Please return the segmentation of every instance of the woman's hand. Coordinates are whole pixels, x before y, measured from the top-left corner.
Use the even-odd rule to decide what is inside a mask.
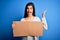
[[[44,17],[47,11],[46,9],[45,9],[42,14],[42,17]]]

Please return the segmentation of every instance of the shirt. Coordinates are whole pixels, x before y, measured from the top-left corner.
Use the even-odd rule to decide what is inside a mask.
[[[40,18],[36,16],[35,16],[33,20],[31,21],[37,22],[35,21],[40,22],[44,23],[43,24],[43,28],[47,30],[48,28],[47,29],[47,24],[45,16],[41,18],[43,19],[41,21]],[[25,19],[26,18],[22,18],[21,21],[24,21]]]

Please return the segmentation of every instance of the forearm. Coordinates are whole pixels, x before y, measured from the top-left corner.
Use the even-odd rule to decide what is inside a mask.
[[[45,16],[42,17],[43,28],[47,30],[48,28]]]

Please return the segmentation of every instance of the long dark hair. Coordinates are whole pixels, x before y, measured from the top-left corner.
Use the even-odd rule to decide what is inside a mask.
[[[24,17],[25,18],[28,16],[27,11],[27,7],[31,5],[33,8],[33,16],[35,16],[35,8],[33,3],[31,2],[27,3],[27,4],[25,8],[25,12]]]

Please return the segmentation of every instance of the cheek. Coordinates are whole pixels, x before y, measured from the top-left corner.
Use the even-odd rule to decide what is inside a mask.
[[[33,9],[29,10],[33,13]]]
[[[33,12],[33,8],[31,11]]]

